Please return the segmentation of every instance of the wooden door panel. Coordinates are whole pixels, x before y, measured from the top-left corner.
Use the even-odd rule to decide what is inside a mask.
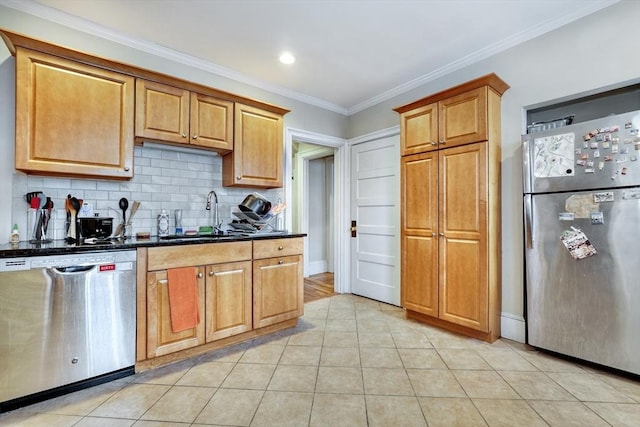
[[[194,328],[174,333],[171,326],[170,308],[168,290],[168,279],[166,270],[147,273],[147,357],[151,358],[170,353],[187,348],[191,348],[204,343],[204,323],[202,319],[204,315],[204,279],[198,279],[198,288],[199,310],[201,318],[200,324]],[[204,268],[199,268],[198,272],[204,274]]]
[[[191,93],[191,112],[190,116],[191,144],[209,148],[214,148],[222,152],[229,152],[233,150],[233,102],[226,101],[196,93]]]
[[[438,117],[437,119],[438,110],[437,103],[433,103],[401,114],[400,122],[402,127],[401,132],[401,154],[404,155],[414,154],[437,149],[438,130]]]
[[[283,119],[280,115],[256,108],[236,103],[234,110],[234,148],[233,152],[223,157],[223,186],[229,186],[275,188],[283,187]]]
[[[486,149],[486,143],[477,143],[471,145],[442,150],[440,152],[440,162],[439,179],[440,189],[439,212],[439,232],[451,237],[477,238],[486,231],[487,202],[488,196],[487,190]]]
[[[439,296],[440,309],[439,314],[441,319],[486,332],[488,327],[487,213],[486,141],[447,149],[440,151],[439,250],[440,273],[439,280],[440,291]]]
[[[16,55],[16,169],[44,174],[98,176],[116,178],[131,178],[133,174],[133,137],[134,81],[132,77],[18,47]]]
[[[189,91],[158,83],[137,79],[136,84],[136,137],[176,143],[189,143]]]
[[[303,313],[303,268],[301,255],[287,257],[253,260],[253,325],[255,329],[298,317]]]
[[[404,233],[408,234],[428,236],[437,231],[438,223],[438,157],[436,152],[415,155],[402,158],[401,171],[402,186],[403,192],[402,196],[403,210],[402,228]]]
[[[446,238],[440,241],[441,254],[440,259],[441,265],[439,285],[440,318],[447,321],[485,332],[488,332],[488,294],[486,276],[486,251],[478,240],[466,240]]]
[[[252,296],[251,261],[237,263],[206,266],[206,287],[205,291],[206,299],[206,323],[205,327],[206,333],[206,342],[212,341],[248,331],[252,326]]]
[[[487,137],[487,87],[482,87],[462,94],[445,99],[439,102],[438,119],[439,117],[439,139],[448,147],[474,142],[485,141]]]
[[[409,235],[403,238],[403,249],[402,258],[403,262],[402,271],[403,306],[407,309],[436,317],[438,316],[438,238],[430,236],[426,237]]]

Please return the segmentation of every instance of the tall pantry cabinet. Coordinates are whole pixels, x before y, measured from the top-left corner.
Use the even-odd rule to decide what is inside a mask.
[[[502,94],[510,87],[493,73],[395,109],[400,114],[401,130],[401,198],[402,214],[401,237],[401,285],[402,303],[408,317],[490,342],[500,337],[501,287],[501,218],[500,170],[501,154],[500,102]]]

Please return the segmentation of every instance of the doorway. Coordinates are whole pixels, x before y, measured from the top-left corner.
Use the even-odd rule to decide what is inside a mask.
[[[295,129],[287,128],[285,134],[285,168],[287,179],[285,179],[285,196],[290,206],[285,212],[286,228],[295,232],[308,234],[305,241],[304,277],[308,279],[315,274],[333,273],[333,291],[337,293],[350,293],[348,265],[348,242],[344,238],[346,219],[348,212],[348,189],[346,188],[348,165],[347,140]],[[321,255],[310,257],[312,249],[311,245],[322,247]],[[326,276],[314,279],[326,282]],[[309,173],[317,178],[310,179]]]

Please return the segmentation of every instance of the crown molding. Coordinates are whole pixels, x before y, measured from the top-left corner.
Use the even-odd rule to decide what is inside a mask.
[[[0,4],[36,17],[83,32],[132,48],[220,76],[302,102],[347,116],[347,109],[324,100],[307,95],[242,74],[216,64],[136,37],[125,35],[102,26],[43,5],[30,0],[0,0]]]
[[[516,34],[459,59],[429,73],[407,82],[353,106],[348,109],[347,116],[352,115],[428,83],[448,74],[485,59],[551,31],[617,3],[622,0],[604,0],[597,2],[584,2],[582,8],[575,10],[571,13],[553,18],[541,24],[522,31]]]
[[[0,4],[43,19],[68,27],[173,61],[270,92],[295,100],[347,116],[355,114],[426,84],[448,74],[490,57],[517,45],[525,42],[617,3],[622,0],[603,0],[595,2],[584,2],[583,7],[565,15],[552,18],[541,24],[527,29],[448,64],[440,68],[386,91],[348,108],[314,97],[257,79],[218,65],[139,38],[124,35],[88,21],[29,0],[0,0]]]

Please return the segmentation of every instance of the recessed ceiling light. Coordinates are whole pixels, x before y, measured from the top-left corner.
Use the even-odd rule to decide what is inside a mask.
[[[289,64],[293,64],[295,61],[295,57],[289,52],[284,52],[280,55],[279,59],[281,63],[289,65]]]

